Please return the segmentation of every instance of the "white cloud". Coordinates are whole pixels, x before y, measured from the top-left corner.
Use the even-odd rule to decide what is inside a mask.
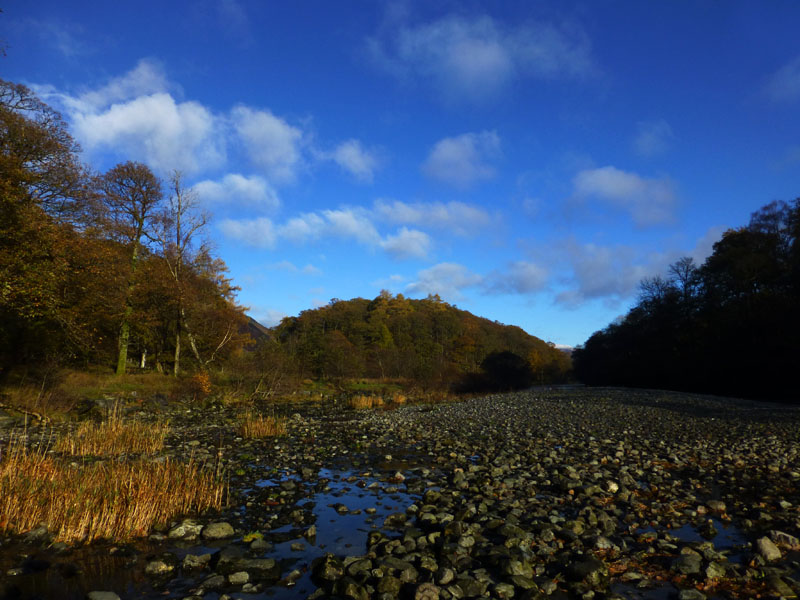
[[[427,258],[431,248],[432,242],[430,237],[426,233],[416,230],[412,230],[402,227],[397,234],[389,236],[380,243],[381,247],[391,255],[397,258],[414,258],[423,259]]]
[[[292,126],[268,110],[256,110],[239,104],[231,110],[231,118],[236,132],[253,164],[263,169],[272,178],[282,181],[293,181],[302,165],[301,145],[303,137],[302,130]]]
[[[416,225],[444,229],[460,235],[467,235],[488,226],[491,221],[490,215],[482,208],[461,202],[453,201],[446,203],[439,202],[425,203],[410,203],[380,199],[374,203],[373,210],[377,218],[390,223],[401,225]]]
[[[783,66],[769,78],[765,87],[765,92],[770,99],[776,102],[791,102],[800,100],[800,55],[793,60]]]
[[[350,174],[360,181],[367,182],[372,182],[374,173],[378,166],[378,160],[374,152],[365,149],[359,141],[354,139],[350,139],[338,145],[334,151],[328,157]]]
[[[634,173],[623,171],[612,166],[585,170],[578,173],[573,181],[576,196],[580,198],[594,197],[630,214],[637,226],[643,227],[674,223],[674,211],[677,200],[670,180],[665,178],[657,179],[644,178]]]
[[[506,271],[495,271],[486,278],[484,284],[488,293],[509,294],[527,294],[542,290],[546,286],[548,278],[547,270],[537,264],[525,261],[517,261],[510,264]]]
[[[433,22],[414,26],[403,25],[378,37],[368,40],[368,47],[378,65],[398,77],[419,77],[432,83],[449,100],[470,99],[480,101],[490,98],[507,88],[512,81],[524,77],[546,78],[586,76],[595,70],[586,36],[576,29],[561,29],[551,24],[530,22],[514,27],[508,27],[487,16],[468,18],[449,16]]]
[[[458,188],[464,189],[479,181],[490,179],[495,176],[495,170],[488,161],[499,156],[500,152],[500,137],[493,131],[484,131],[479,133],[467,133],[454,137],[445,138],[437,142],[432,149],[422,168],[427,175]]]
[[[310,263],[301,268],[289,261],[285,260],[269,266],[271,269],[287,271],[293,273],[301,273],[305,275],[312,275],[314,276],[323,274],[321,270]]]
[[[205,180],[195,184],[193,188],[202,201],[209,203],[233,203],[258,207],[267,210],[273,210],[279,207],[280,201],[277,193],[267,180],[259,176],[244,176],[240,174],[227,174],[220,181]]]
[[[258,219],[248,220],[240,220],[226,219],[221,221],[219,227],[220,231],[227,237],[235,239],[252,246],[262,248],[274,248],[277,236],[271,220],[267,218],[263,217]]]
[[[380,236],[372,223],[366,215],[361,211],[355,209],[343,208],[345,209],[327,210],[322,211],[322,214],[327,221],[330,233],[337,236],[347,238],[351,238],[368,245],[377,245],[380,241]]]
[[[316,239],[320,237],[325,226],[325,222],[319,215],[312,213],[307,213],[292,218],[279,228],[278,232],[281,237],[297,243],[303,243],[307,241]]]
[[[637,154],[646,157],[651,157],[665,152],[669,147],[675,136],[670,126],[664,119],[655,121],[639,122],[637,125],[637,132],[633,142],[634,148]]]
[[[195,102],[177,102],[168,93],[155,93],[150,95],[140,96],[127,102],[114,104],[104,110],[97,112],[72,114],[72,119],[76,137],[88,151],[105,150],[124,157],[142,160],[157,170],[165,171],[176,169],[189,173],[195,173],[204,168],[219,167],[225,160],[224,148],[220,144],[215,125],[215,119],[209,110]]]
[[[705,234],[698,240],[694,248],[687,255],[694,259],[696,264],[701,265],[713,252],[713,245],[722,238],[722,234],[728,229],[722,226],[714,226],[709,228]]]
[[[482,280],[481,276],[471,272],[467,267],[456,263],[441,263],[420,271],[417,276],[417,281],[407,285],[407,291],[412,294],[422,295],[437,294],[446,299],[455,300],[462,298],[461,291],[466,288],[475,286],[480,284]]]
[[[643,278],[657,271],[646,257],[638,257],[634,248],[622,245],[614,246],[601,246],[594,244],[579,244],[574,241],[570,241],[566,244],[565,249],[571,272],[568,283],[569,289],[560,293],[555,300],[559,303],[574,308],[579,306],[589,300],[598,299],[617,301],[632,296]]]
[[[88,90],[76,97],[71,99],[73,109],[79,112],[91,112],[105,109],[116,103],[126,102],[142,96],[147,96],[162,92],[168,92],[171,88],[161,63],[153,59],[140,59],[135,67],[130,71],[121,76],[113,78],[107,83],[95,90]]]

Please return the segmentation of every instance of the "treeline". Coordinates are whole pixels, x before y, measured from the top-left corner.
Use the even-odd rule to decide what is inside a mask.
[[[747,226],[727,231],[713,247],[713,253],[699,267],[689,258],[682,258],[670,267],[668,276],[646,279],[641,282],[639,301],[623,319],[596,333],[573,354],[576,376],[585,383],[595,385],[619,385],[696,391],[735,396],[797,401],[797,370],[800,365],[800,198],[790,202],[772,202],[753,214]]]
[[[497,355],[504,352],[515,357],[501,365],[508,369],[508,377],[491,380],[491,387],[507,388],[563,380],[572,369],[569,356],[517,327],[504,325],[477,317],[444,302],[436,294],[419,301],[384,291],[374,299],[332,300],[327,306],[301,312],[299,316],[286,318],[273,331],[274,340],[299,372],[308,377],[331,379],[352,378],[400,379],[441,388],[477,384],[479,380],[467,378],[467,374],[482,374],[491,377],[503,372],[492,366],[498,363]]]
[[[225,265],[202,244],[206,220],[189,189],[184,189],[180,174],[175,172],[166,185],[144,165],[132,162],[121,163],[103,174],[92,173],[80,160],[79,149],[61,116],[24,86],[0,80],[0,378],[19,367],[53,364],[113,366],[119,374],[134,365],[179,373],[182,365],[201,370],[228,355],[248,339],[240,334],[246,318],[234,298],[235,289],[225,275]]]

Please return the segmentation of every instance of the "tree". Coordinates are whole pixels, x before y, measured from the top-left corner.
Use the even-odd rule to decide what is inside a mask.
[[[107,226],[112,238],[120,242],[127,249],[128,269],[128,276],[125,283],[124,304],[120,320],[116,374],[124,374],[126,370],[128,349],[130,339],[131,319],[134,310],[132,301],[137,282],[136,277],[141,251],[152,237],[154,220],[159,206],[162,200],[162,190],[161,183],[148,167],[143,164],[131,161],[117,165],[107,172],[99,181],[103,194],[104,204],[108,212]]]

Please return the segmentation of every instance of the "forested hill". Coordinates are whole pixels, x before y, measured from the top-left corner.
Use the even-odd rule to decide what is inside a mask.
[[[393,296],[385,291],[373,300],[358,298],[347,301],[333,299],[327,306],[301,312],[299,316],[286,318],[273,331],[275,337],[302,372],[312,376],[329,378],[344,377],[393,378],[409,379],[430,384],[446,384],[458,382],[468,374],[480,372],[487,358],[505,353],[505,360],[517,361],[522,368],[528,368],[535,381],[550,381],[562,379],[570,369],[570,358],[550,344],[528,334],[518,327],[505,325],[479,317],[444,302],[435,295],[422,300],[407,299],[400,294]]]

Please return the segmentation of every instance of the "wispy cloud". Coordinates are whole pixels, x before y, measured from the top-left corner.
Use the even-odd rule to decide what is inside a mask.
[[[273,264],[268,268],[275,270],[287,271],[287,272],[314,276],[321,275],[322,271],[315,266],[309,263],[302,267],[299,267],[289,261],[285,260]]]
[[[484,285],[488,293],[497,294],[529,294],[543,290],[548,283],[548,271],[540,265],[529,261],[515,261],[509,265],[506,271],[495,271],[485,278]]]
[[[256,175],[246,176],[239,174],[227,174],[220,180],[203,180],[192,187],[201,200],[209,204],[235,204],[239,206],[245,205],[271,211],[277,209],[280,204],[278,194],[265,178]]]
[[[770,76],[765,87],[765,92],[770,99],[775,102],[792,102],[800,100],[800,55],[783,66]]]
[[[457,300],[462,298],[462,290],[479,285],[483,279],[480,275],[474,273],[462,264],[444,262],[418,272],[417,280],[406,287],[409,294],[422,295],[437,294],[446,299]]]
[[[426,259],[430,252],[432,244],[431,238],[424,232],[403,227],[394,235],[389,236],[381,242],[381,247],[394,257],[402,259],[409,258]]]
[[[576,175],[573,182],[575,196],[579,199],[593,198],[620,210],[628,212],[637,226],[646,227],[673,223],[675,219],[674,213],[677,201],[672,182],[666,178],[645,178],[635,173],[623,171],[611,165],[599,168],[583,170]]]
[[[374,174],[378,167],[379,161],[375,152],[365,148],[359,140],[351,139],[340,144],[330,153],[323,154],[323,157],[332,160],[344,170],[360,181],[368,183],[372,182]]]
[[[445,138],[439,141],[434,145],[422,167],[424,173],[430,177],[458,188],[465,189],[482,180],[492,179],[495,175],[496,171],[490,162],[500,156],[500,139],[495,131],[484,131],[479,133],[466,133],[458,136]]]
[[[412,225],[429,227],[445,230],[460,235],[469,235],[480,231],[491,224],[492,218],[486,210],[481,207],[456,201],[446,202],[432,202],[426,203],[420,202],[410,203],[394,200],[380,199],[375,201],[373,208],[376,218],[389,223],[400,225]]]
[[[459,16],[448,16],[432,22],[414,25],[402,22],[391,28],[385,28],[379,35],[368,40],[368,48],[374,61],[383,69],[401,78],[418,78],[430,83],[449,101],[467,99],[474,101],[483,101],[493,98],[503,91],[515,80],[528,77],[543,79],[585,77],[596,70],[587,36],[576,26],[567,28],[544,22],[528,22],[521,25],[509,26],[488,16],[463,17]]]
[[[257,219],[247,220],[224,219],[220,222],[219,227],[220,231],[228,238],[235,239],[254,247],[269,249],[273,248],[276,244],[277,236],[272,221],[268,218],[262,217]]]
[[[668,150],[675,136],[671,127],[664,119],[653,121],[645,121],[637,123],[637,131],[633,141],[634,150],[641,156],[649,158],[663,153]]]

